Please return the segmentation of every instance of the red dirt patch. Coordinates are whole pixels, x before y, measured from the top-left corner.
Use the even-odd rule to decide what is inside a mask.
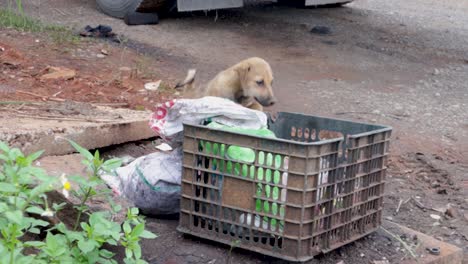
[[[4,31],[0,45],[0,93],[3,101],[60,101],[71,100],[75,101],[106,104],[137,109],[152,109],[156,102],[168,99],[172,97],[173,90],[166,88],[173,86],[163,81],[159,91],[153,92],[144,90],[144,83],[152,81],[156,81],[162,78],[156,74],[158,66],[152,61],[145,61],[144,57],[130,50],[111,45],[108,43],[85,39],[76,44],[69,43],[65,44],[55,43],[46,37],[33,34],[21,34],[15,31]],[[48,72],[51,67],[66,68],[77,73],[73,77],[50,79],[41,78]]]

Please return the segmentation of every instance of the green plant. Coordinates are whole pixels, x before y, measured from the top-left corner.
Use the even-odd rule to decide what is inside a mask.
[[[91,212],[86,202],[97,196],[105,196],[110,199],[109,193],[99,175],[104,171],[111,171],[120,166],[120,161],[116,159],[104,161],[96,150],[94,155],[74,142],[70,142],[84,157],[83,163],[87,166],[90,172],[87,179],[79,176],[70,177],[73,183],[79,186],[71,192],[81,201],[75,207],[78,212],[75,224],[70,228],[63,222],[54,225],[42,219],[46,217],[53,217],[65,204],[48,204],[47,193],[58,189],[67,197],[72,185],[64,175],[59,179],[47,175],[42,169],[34,167],[33,163],[43,152],[39,152],[26,156],[18,149],[9,147],[4,143],[0,141],[0,263],[118,263],[113,258],[115,254],[103,248],[105,245],[124,246],[126,254],[125,263],[145,263],[141,258],[141,249],[139,243],[141,238],[151,239],[157,237],[145,229],[145,220],[138,215],[138,208],[129,208],[123,224],[113,221],[114,217],[122,208],[118,205],[111,203],[112,210],[108,212]],[[81,221],[84,214],[88,215],[88,221]],[[38,234],[44,234],[46,239],[39,239]],[[25,254],[27,247],[32,249]]]
[[[142,78],[147,79],[152,79],[156,77],[156,72],[155,74],[154,69],[152,61],[151,56],[146,54],[141,54],[136,58],[135,63],[135,69],[136,67],[138,73]]]
[[[29,17],[25,15],[23,7],[22,0],[15,0],[16,4],[16,7],[13,7],[11,0],[8,0],[8,5],[6,9],[0,7],[0,27],[8,27],[23,31],[34,32],[43,32],[47,33],[52,40],[58,45],[67,44],[76,44],[82,40],[77,36],[68,28],[61,26],[45,24],[35,19]]]
[[[226,262],[228,264],[232,263],[231,262],[232,255],[232,251],[236,248],[241,244],[241,240],[237,240],[239,239],[231,241],[230,248],[228,252],[228,256]]]
[[[38,21],[30,18],[22,14],[17,11],[10,9],[6,9],[0,8],[0,27],[9,27],[14,28],[18,30],[33,32],[40,32],[44,30],[44,25]]]

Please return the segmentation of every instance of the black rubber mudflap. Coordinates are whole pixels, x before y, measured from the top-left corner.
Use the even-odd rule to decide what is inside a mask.
[[[124,20],[127,25],[141,25],[158,24],[159,22],[159,17],[157,13],[144,13],[136,12],[132,11],[134,12],[130,12],[125,15]]]

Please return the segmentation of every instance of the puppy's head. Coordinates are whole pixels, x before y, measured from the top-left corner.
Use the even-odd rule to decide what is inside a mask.
[[[272,89],[273,74],[270,65],[264,60],[260,58],[250,58],[239,63],[238,67],[238,71],[242,89],[243,96],[255,98],[257,102],[264,106],[271,106],[277,102]]]

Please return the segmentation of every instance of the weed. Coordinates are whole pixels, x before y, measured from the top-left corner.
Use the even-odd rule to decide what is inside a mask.
[[[141,238],[153,239],[157,236],[145,229],[145,220],[138,215],[138,208],[128,208],[126,220],[121,224],[113,221],[115,214],[121,210],[120,206],[114,204],[108,190],[102,191],[99,187],[105,184],[100,177],[102,172],[113,170],[121,165],[120,160],[114,159],[103,161],[97,151],[93,154],[75,143],[70,142],[83,157],[83,162],[88,168],[89,173],[88,178],[78,176],[70,177],[71,183],[65,175],[61,176],[59,181],[56,177],[49,176],[41,169],[32,165],[40,157],[42,151],[26,156],[17,148],[11,148],[4,143],[0,141],[0,263],[109,263],[117,263],[112,252],[103,248],[107,245],[119,245],[125,248],[125,263],[147,263],[141,259],[141,249],[139,243]],[[71,230],[63,223],[43,221],[41,217],[53,217],[65,204],[49,206],[47,196],[52,190],[60,190],[66,198],[70,192],[80,199],[80,203],[74,207],[79,212],[74,225]],[[112,207],[111,211],[92,212],[86,204],[88,200],[98,196],[107,197]],[[30,240],[38,237],[33,235],[45,234],[45,240]],[[25,254],[27,248],[35,249],[33,253]],[[88,214],[88,221],[82,221],[83,214]],[[71,190],[74,184],[78,185],[75,192]]]
[[[16,0],[16,8],[12,7],[11,1],[10,0],[7,9],[0,8],[0,28],[12,28],[19,31],[28,32],[41,33],[45,33],[49,35],[54,42],[59,45],[68,44],[77,44],[80,40],[80,38],[74,34],[69,28],[62,26],[45,24],[38,20],[31,18],[24,14],[23,8],[21,0]]]
[[[153,69],[152,65],[152,61],[149,56],[143,55],[139,55],[141,56],[138,56],[135,62],[135,67],[142,78],[147,79],[152,79],[157,76],[156,75]]]
[[[10,9],[6,9],[0,8],[0,27],[5,28],[13,28],[17,30],[23,31],[34,32],[42,32],[44,29],[44,25],[38,21],[34,19],[28,17],[16,11]]]

